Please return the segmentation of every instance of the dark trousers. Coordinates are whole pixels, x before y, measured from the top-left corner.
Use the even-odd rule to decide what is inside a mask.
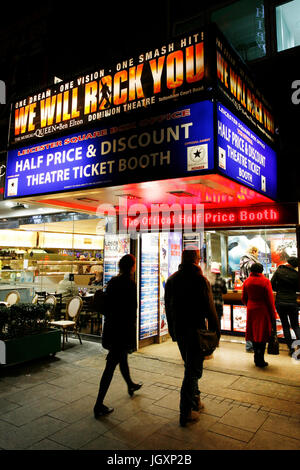
[[[106,358],[106,366],[101,378],[99,386],[99,390],[98,395],[96,402],[97,406],[102,404],[109,387],[112,380],[115,369],[118,364],[119,364],[120,371],[128,387],[132,385],[128,363],[128,356],[127,351],[116,351],[110,350]]]
[[[266,345],[266,343],[262,342],[253,342],[254,356],[254,361],[256,365],[260,365],[264,363],[264,356]]]
[[[291,304],[290,306],[277,304],[276,307],[279,316],[282,324],[284,336],[287,345],[290,350],[293,342],[290,331],[290,328],[292,328],[295,334],[297,339],[300,339],[300,331],[298,319],[298,307]]]
[[[199,400],[200,394],[198,386],[198,380],[202,377],[204,357],[195,352],[195,348],[192,347],[189,341],[181,339],[177,339],[178,346],[184,363],[184,376],[181,388],[180,397],[180,414],[183,416],[187,416],[192,409],[197,409],[197,400]]]

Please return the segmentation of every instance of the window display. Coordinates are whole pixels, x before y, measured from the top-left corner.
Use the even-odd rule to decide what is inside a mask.
[[[141,263],[140,286],[140,339],[147,338],[158,334],[158,289],[159,255],[158,247],[159,243],[159,233],[151,234],[146,233],[141,235]]]
[[[170,232],[172,233],[160,233],[160,257],[159,261],[160,277],[160,337],[168,333],[168,328],[166,316],[165,309],[164,301],[165,283],[168,277],[178,270],[178,267],[181,261],[182,243],[182,234],[180,233]]]
[[[226,331],[230,331],[232,330],[231,313],[231,306],[229,305],[224,305],[223,308],[223,315],[221,319],[221,330]]]

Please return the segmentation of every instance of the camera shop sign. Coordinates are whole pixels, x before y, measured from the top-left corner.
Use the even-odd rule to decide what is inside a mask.
[[[183,37],[153,50],[145,51],[136,57],[132,57],[106,68],[99,68],[93,72],[85,75],[76,77],[72,80],[57,85],[21,100],[15,103],[11,121],[10,144],[16,144],[32,138],[42,137],[62,131],[140,108],[151,107],[157,103],[179,98],[202,90],[202,82],[204,75],[204,33],[200,32],[192,35]]]

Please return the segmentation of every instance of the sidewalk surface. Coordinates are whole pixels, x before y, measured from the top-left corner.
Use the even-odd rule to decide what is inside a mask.
[[[176,344],[169,340],[164,343],[148,346],[129,356],[129,363],[133,381],[143,381],[143,387],[130,398],[126,386],[117,368],[105,401],[107,405],[114,407],[114,412],[107,416],[96,420],[93,415],[93,408],[98,389],[99,379],[104,367],[106,352],[99,343],[84,340],[82,346],[75,337],[69,340],[64,351],[59,352],[56,356],[18,366],[0,368],[0,450],[134,450],[300,450],[300,362],[288,356],[286,348],[282,344],[279,356],[265,356],[270,365],[265,369],[257,369],[253,363],[253,354],[245,352],[245,344],[223,338],[212,359],[205,361],[203,376],[199,382],[204,409],[201,413],[199,421],[184,428],[179,427],[179,395],[183,372],[183,366]]]

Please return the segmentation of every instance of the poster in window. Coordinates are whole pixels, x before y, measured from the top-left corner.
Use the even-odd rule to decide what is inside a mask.
[[[234,305],[233,308],[233,331],[237,332],[241,332],[245,333],[246,331],[247,307]]]
[[[226,331],[231,331],[232,327],[231,320],[231,306],[229,305],[224,304],[223,307],[223,315],[221,319],[221,330]]]
[[[159,291],[159,233],[150,234],[146,234],[142,234],[141,241],[141,268],[140,301],[140,339],[156,336],[158,333],[158,320],[159,298],[158,289]]]

